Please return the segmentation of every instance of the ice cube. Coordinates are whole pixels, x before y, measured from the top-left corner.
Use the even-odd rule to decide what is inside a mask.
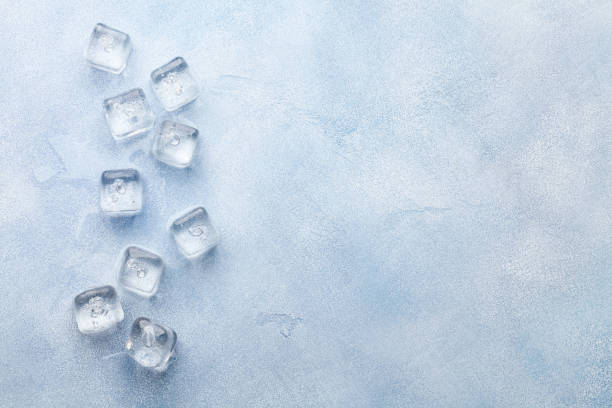
[[[197,207],[187,211],[172,222],[170,228],[177,246],[183,255],[190,259],[195,259],[204,255],[218,244],[218,236],[209,219],[207,211],[202,207]]]
[[[154,137],[152,149],[152,154],[160,161],[174,167],[183,168],[189,166],[193,158],[198,141],[198,130],[192,127],[176,122],[165,120],[161,124]]]
[[[135,246],[128,246],[123,252],[120,259],[119,276],[119,283],[126,289],[142,296],[149,297],[155,294],[158,289],[162,273],[164,268],[164,264],[161,257],[143,248]]]
[[[162,325],[152,322],[149,318],[140,317],[135,320],[132,326],[131,332],[126,343],[126,350],[129,356],[142,366],[157,372],[164,372],[168,367],[174,354],[177,338],[176,333],[171,329]]]
[[[138,214],[141,210],[143,197],[143,189],[139,173],[136,169],[120,169],[118,170],[107,170],[102,173],[101,178],[100,204],[102,211],[111,216],[132,216]]]
[[[127,65],[127,61],[132,49],[131,41],[129,35],[100,23],[97,23],[91,35],[88,47],[86,51],[86,59],[95,68],[116,74],[120,74]]]
[[[121,141],[144,134],[151,130],[154,124],[154,115],[147,101],[144,91],[140,88],[136,88],[122,94],[106,99],[103,104],[108,125],[115,140]]]
[[[177,57],[151,73],[151,81],[154,92],[166,111],[174,111],[195,100],[199,94],[199,87],[194,77],[190,74],[188,65],[182,57]]]
[[[120,303],[115,289],[111,286],[104,286],[85,291],[75,297],[74,302],[74,308],[77,325],[80,332],[87,334],[95,334],[104,332],[114,327],[124,319],[124,313]]]

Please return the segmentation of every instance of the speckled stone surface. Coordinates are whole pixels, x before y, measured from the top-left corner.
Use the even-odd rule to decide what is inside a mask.
[[[601,1],[305,1],[293,2],[181,1],[111,1],[4,2],[0,16],[0,53],[4,58],[0,75],[0,314],[1,318],[0,407],[39,407],[607,407],[611,406],[612,226],[612,3]],[[157,294],[148,300],[120,292],[125,318],[114,335],[101,339],[80,335],[71,309],[74,296],[87,288],[117,283],[116,259],[127,245],[143,246],[160,255],[167,264]],[[150,156],[151,135],[123,144],[115,143],[105,123],[102,100],[141,86],[159,120],[166,117],[199,129],[200,142],[191,168],[174,170]],[[122,352],[132,321],[142,315],[174,329],[178,337],[176,360],[162,376],[141,370]],[[100,214],[98,184],[102,170],[135,167],[143,176],[145,200],[141,214],[129,219],[111,219]],[[181,257],[167,229],[170,218],[185,208],[204,205],[222,241],[204,261],[192,263]],[[201,86],[199,99],[172,115],[165,114],[149,87],[151,71],[177,56],[184,57]],[[90,68],[83,55],[93,27],[98,21],[129,34],[134,48],[124,73],[115,75]]]

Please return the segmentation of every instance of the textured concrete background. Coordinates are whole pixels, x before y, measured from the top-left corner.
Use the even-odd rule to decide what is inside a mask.
[[[3,2],[0,15],[0,161],[0,310],[1,316],[0,407],[194,407],[609,407],[612,403],[612,26],[612,4],[608,1],[309,1],[288,2],[182,1]],[[150,71],[180,54],[203,84],[200,100],[176,116],[195,123],[202,135],[197,164],[191,170],[174,170],[156,163],[149,155],[150,137],[124,146],[114,144],[102,114],[102,99],[140,85],[153,98],[147,79]],[[103,342],[78,334],[70,306],[74,295],[91,286],[116,282],[114,265],[123,245],[143,244],[159,252],[169,264],[157,295],[150,302],[123,295],[126,318],[117,334]],[[120,351],[132,320],[142,314],[175,328],[179,340],[178,361],[161,378],[139,371],[125,355],[103,358]],[[223,237],[213,257],[194,267],[181,259],[165,228],[172,213],[203,203]],[[112,222],[99,215],[97,178],[105,168],[138,167],[146,181],[144,213],[128,222]],[[135,50],[122,77],[94,71],[84,62],[83,51],[95,22],[102,22],[131,34]]]

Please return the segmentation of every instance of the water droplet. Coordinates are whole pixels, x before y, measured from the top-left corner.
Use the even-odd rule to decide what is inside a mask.
[[[175,90],[175,93],[177,96],[182,94],[183,92],[183,87],[179,85],[178,85]]]
[[[195,225],[188,228],[189,233],[193,236],[201,236],[203,233],[204,235],[205,230],[203,225]]]
[[[147,272],[146,269],[147,268],[141,267],[139,268],[138,268],[136,273],[138,278],[142,278],[141,279],[145,277]]]

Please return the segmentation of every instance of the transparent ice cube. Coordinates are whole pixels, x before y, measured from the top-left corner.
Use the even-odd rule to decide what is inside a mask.
[[[154,115],[147,101],[144,91],[140,88],[136,88],[122,94],[106,99],[103,104],[108,125],[115,140],[120,141],[144,134],[150,130],[154,124]]]
[[[112,286],[104,286],[85,291],[75,297],[74,302],[74,308],[76,320],[79,331],[86,334],[95,334],[104,332],[114,327],[124,319],[124,313],[115,290]]]
[[[132,216],[138,214],[141,210],[143,197],[143,189],[139,173],[136,169],[120,169],[118,170],[107,170],[102,173],[101,178],[100,204],[102,211],[111,216]]]
[[[171,223],[170,228],[178,248],[184,256],[190,259],[194,259],[204,255],[217,245],[218,241],[218,236],[209,219],[207,211],[202,207],[197,207],[187,211]]]
[[[174,111],[195,100],[199,94],[199,87],[194,77],[190,74],[188,65],[182,57],[177,57],[151,73],[151,81],[154,92],[166,111]]]
[[[198,130],[192,127],[172,121],[164,120],[155,134],[152,149],[152,154],[160,161],[174,167],[183,168],[189,166],[192,160],[198,141]]]
[[[161,257],[143,248],[135,246],[129,246],[123,252],[120,259],[119,276],[119,283],[126,289],[142,296],[149,297],[155,294],[158,289],[162,273],[164,268],[164,264]]]
[[[152,322],[149,318],[140,317],[135,320],[132,326],[131,332],[126,343],[126,348],[128,355],[143,367],[159,372],[164,372],[168,367],[174,354],[177,338],[176,333],[171,329],[162,325]]]
[[[97,23],[91,35],[88,47],[86,51],[86,59],[95,68],[116,74],[120,74],[126,66],[132,47],[129,35],[100,23]]]

